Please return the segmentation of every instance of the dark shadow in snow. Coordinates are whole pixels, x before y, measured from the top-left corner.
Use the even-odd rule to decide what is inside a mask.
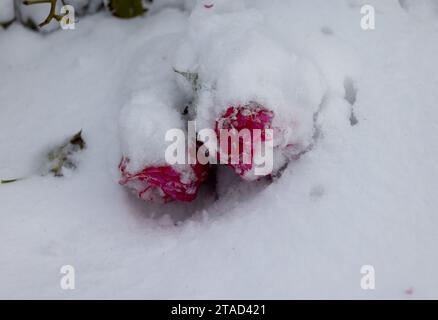
[[[350,122],[351,126],[353,126],[357,125],[359,121],[358,120],[354,112],[354,108],[353,110],[352,108],[350,118]]]
[[[353,80],[350,78],[346,78],[344,82],[345,94],[345,100],[352,106],[356,103],[357,95],[357,91],[354,84]]]
[[[400,7],[406,11],[409,11],[409,5],[407,1],[405,0],[398,0]]]
[[[333,31],[330,27],[326,26],[323,26],[321,29],[321,33],[325,35],[333,35]]]
[[[344,81],[345,94],[344,99],[350,104],[351,108],[350,122],[351,126],[354,126],[358,124],[358,120],[354,112],[354,106],[357,100],[357,89],[355,86],[354,82],[351,78],[347,77]]]
[[[309,193],[310,197],[314,199],[321,198],[325,193],[325,188],[321,185],[316,185],[312,187]]]

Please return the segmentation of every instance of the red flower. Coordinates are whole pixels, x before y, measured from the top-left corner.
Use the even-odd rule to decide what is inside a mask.
[[[232,163],[232,157],[231,153],[232,149],[231,144],[228,146],[228,150],[220,150],[228,155],[228,163],[238,175],[245,179],[247,173],[253,170],[254,142],[254,129],[258,129],[261,130],[261,141],[266,141],[266,129],[272,129],[272,121],[275,113],[256,103],[252,103],[242,106],[229,106],[227,109],[216,122],[216,133],[220,139],[220,130],[225,129],[229,130],[234,129],[240,132],[244,129],[248,129],[251,137],[250,141],[244,141],[243,136],[239,136],[239,160],[237,164]],[[250,157],[250,161],[244,161],[245,146],[248,147],[249,142]]]
[[[122,177],[119,183],[132,189],[137,193],[138,197],[144,200],[158,202],[166,202],[176,201],[189,202],[193,201],[196,197],[201,184],[207,179],[208,173],[208,166],[199,164],[183,166],[179,168],[168,165],[162,166],[155,166],[145,167],[141,172],[131,173],[127,171],[127,165],[130,159],[123,158],[119,166]]]

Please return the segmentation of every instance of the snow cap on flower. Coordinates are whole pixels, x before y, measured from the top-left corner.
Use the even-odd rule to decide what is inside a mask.
[[[212,127],[218,117],[230,106],[244,105],[251,101],[255,101],[275,113],[273,126],[288,132],[286,144],[310,144],[314,132],[313,117],[321,102],[325,89],[321,75],[311,62],[293,53],[286,47],[280,44],[270,35],[265,33],[264,17],[257,10],[240,10],[230,4],[230,10],[218,10],[214,13],[192,13],[189,34],[181,47],[182,54],[177,56],[175,64],[179,70],[199,73],[200,89],[196,94],[197,102],[198,127]],[[223,0],[224,7],[228,2]],[[197,10],[203,12],[199,6]]]
[[[120,119],[120,134],[122,150],[123,155],[131,160],[127,164],[127,171],[134,172],[144,169],[145,164],[159,166],[166,164],[165,158],[165,154],[168,144],[165,140],[166,132],[171,129],[185,129],[185,123],[181,120],[181,116],[177,109],[172,106],[171,102],[150,92],[139,92],[132,95],[131,100],[122,108]]]

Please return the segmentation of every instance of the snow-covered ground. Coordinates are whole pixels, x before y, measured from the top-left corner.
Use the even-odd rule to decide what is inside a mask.
[[[74,30],[37,34],[16,23],[0,33],[0,179],[26,178],[21,181],[0,185],[0,298],[242,298],[438,298],[438,108],[438,0],[276,0],[248,0],[230,9],[224,0],[199,1],[191,17],[192,1],[165,1],[169,6],[157,0],[155,9],[145,17],[127,21],[114,18],[105,12],[81,18]],[[195,25],[200,28],[199,41],[207,39],[205,32],[211,28],[220,35],[220,25],[234,12],[255,15],[265,37],[314,67],[323,81],[317,124],[320,134],[312,150],[290,165],[280,179],[271,184],[266,182],[244,183],[225,168],[220,169],[217,201],[209,185],[204,188],[194,204],[144,204],[119,185],[117,167],[121,156],[119,129],[120,110],[130,102],[134,93],[152,89],[164,96],[169,89],[162,71],[176,64],[190,65],[182,41],[196,41]],[[38,175],[46,152],[81,129],[88,148],[81,154],[78,168],[67,177],[57,178]],[[361,6],[371,3],[376,9],[376,30],[361,29]],[[60,269],[64,264],[75,267],[76,290],[62,290]],[[375,290],[363,290],[360,285],[362,265],[372,265],[375,270]],[[195,18],[200,14],[209,15],[214,23],[205,29]],[[226,65],[207,65],[209,74],[230,72]],[[249,61],[241,71],[256,69],[263,64]],[[259,44],[262,55],[266,51],[262,40]],[[203,4],[216,4],[211,10]],[[310,93],[320,94],[310,86]]]

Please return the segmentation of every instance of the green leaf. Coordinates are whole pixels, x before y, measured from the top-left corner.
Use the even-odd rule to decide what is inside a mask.
[[[82,137],[82,130],[81,130],[70,139],[70,144],[78,146],[81,149],[79,150],[83,150],[84,149],[86,145],[85,142]]]
[[[0,184],[7,184],[15,182],[22,180],[23,179],[10,179],[8,180],[0,180]]]
[[[143,14],[147,11],[143,4],[143,0],[109,0],[109,8],[112,14],[117,17],[126,19],[133,18],[139,16]]]
[[[63,177],[63,169],[76,169],[76,162],[73,156],[80,151],[86,148],[86,144],[82,136],[82,130],[76,134],[69,139],[66,142],[50,151],[47,155],[48,164],[47,165],[47,172],[52,173],[56,177]]]

